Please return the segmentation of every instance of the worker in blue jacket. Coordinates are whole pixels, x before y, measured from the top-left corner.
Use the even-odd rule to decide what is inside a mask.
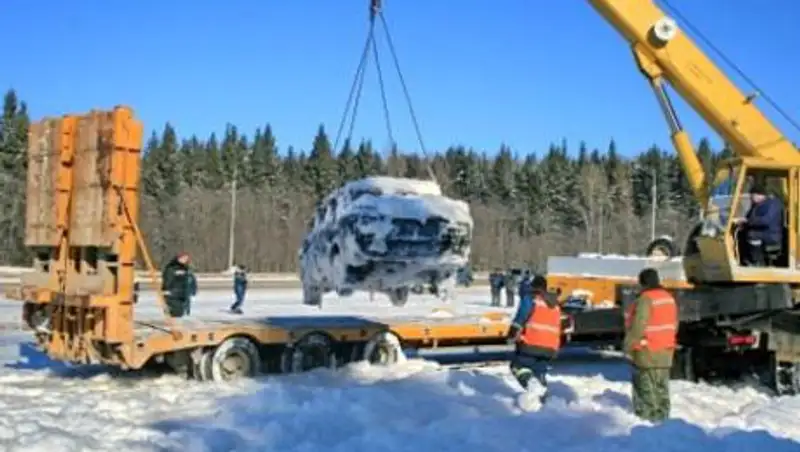
[[[527,274],[520,285],[520,301],[509,332],[509,340],[515,343],[515,352],[510,364],[512,374],[526,390],[532,389],[528,383],[534,378],[540,383],[536,391],[542,403],[547,399],[547,375],[551,367],[551,362],[555,357],[561,345],[561,311],[556,297],[547,291],[547,282],[544,276]],[[525,291],[521,290],[524,283]]]
[[[533,290],[532,281],[531,277],[530,270],[525,270],[522,278],[519,284],[518,289],[518,293],[520,300],[527,297],[532,299],[533,295]]]
[[[241,307],[244,301],[248,283],[246,269],[242,264],[238,264],[234,273],[234,287],[235,302],[230,308],[231,312],[237,314],[243,314]]]
[[[752,266],[766,266],[765,252],[772,254],[780,252],[783,242],[784,207],[781,199],[774,196],[767,196],[766,187],[760,183],[755,183],[750,190],[752,204],[744,219],[740,220],[746,237],[747,246],[746,259],[746,264]]]

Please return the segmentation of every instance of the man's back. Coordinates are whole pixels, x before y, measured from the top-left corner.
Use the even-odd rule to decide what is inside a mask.
[[[765,241],[778,243],[782,240],[783,230],[784,207],[782,201],[775,197],[768,197],[759,203],[753,204],[747,214],[747,226],[751,230],[755,237]]]
[[[163,290],[168,291],[171,297],[180,298],[188,297],[191,293],[192,276],[189,267],[175,260],[171,260],[165,267],[162,274],[162,282]]]

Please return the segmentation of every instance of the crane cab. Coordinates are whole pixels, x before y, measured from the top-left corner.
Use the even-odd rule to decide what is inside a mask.
[[[790,163],[782,163],[777,161],[747,157],[727,160],[721,163],[710,189],[702,221],[691,231],[684,254],[684,267],[688,280],[693,283],[800,283],[800,270],[796,267],[799,254],[798,205],[800,198],[800,168]],[[752,239],[757,228],[746,221],[750,209],[754,203],[762,200],[750,193],[755,184],[765,189],[769,202],[779,202],[783,212],[780,219],[780,239],[757,244]],[[751,247],[761,247],[757,251],[764,258],[754,262]]]

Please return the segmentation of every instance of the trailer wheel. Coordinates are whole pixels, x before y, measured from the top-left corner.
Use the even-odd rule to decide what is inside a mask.
[[[194,361],[193,366],[193,377],[199,381],[213,381],[212,367],[211,364],[212,360],[212,356],[214,352],[214,348],[209,347],[202,350],[199,354],[199,358]]]
[[[293,345],[286,348],[282,356],[281,363],[281,371],[284,373],[298,373],[307,371],[316,368],[335,368],[337,363],[333,351],[333,342],[326,334],[320,333],[309,333]]]
[[[405,361],[405,357],[399,337],[395,334],[389,331],[385,331],[377,334],[367,342],[364,348],[362,359],[374,365],[393,365]]]
[[[222,344],[211,352],[208,367],[209,367],[211,379],[215,381],[229,381],[244,377],[254,377],[260,373],[260,358],[258,350],[255,344],[249,339],[242,337],[231,337],[222,342]],[[203,360],[201,357],[201,364]]]

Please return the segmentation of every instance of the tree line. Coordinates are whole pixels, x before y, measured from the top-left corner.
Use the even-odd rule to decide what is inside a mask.
[[[346,181],[370,175],[427,178],[429,166],[447,195],[468,201],[475,220],[472,265],[483,270],[494,267],[525,266],[543,271],[547,255],[593,252],[630,254],[643,252],[651,236],[652,187],[656,184],[657,234],[669,234],[682,241],[688,229],[685,225],[696,217],[699,211],[673,151],[653,146],[640,152],[620,152],[613,140],[598,148],[583,142],[556,142],[537,152],[516,152],[503,144],[492,154],[460,146],[447,148],[424,157],[395,148],[381,152],[370,141],[346,142],[335,151],[322,124],[305,149],[288,146],[279,152],[275,133],[268,123],[248,135],[229,123],[221,135],[181,137],[169,122],[159,131],[153,131],[144,144],[140,196],[140,224],[156,262],[163,263],[180,250],[189,252],[199,271],[218,271],[227,267],[232,189],[236,187],[235,260],[258,272],[296,272],[297,251],[319,198]],[[25,104],[12,89],[5,94],[0,122],[0,241],[0,265],[27,265],[31,259],[24,245],[27,128],[30,122]],[[696,150],[708,171],[730,151],[712,149],[707,139],[701,139]]]

